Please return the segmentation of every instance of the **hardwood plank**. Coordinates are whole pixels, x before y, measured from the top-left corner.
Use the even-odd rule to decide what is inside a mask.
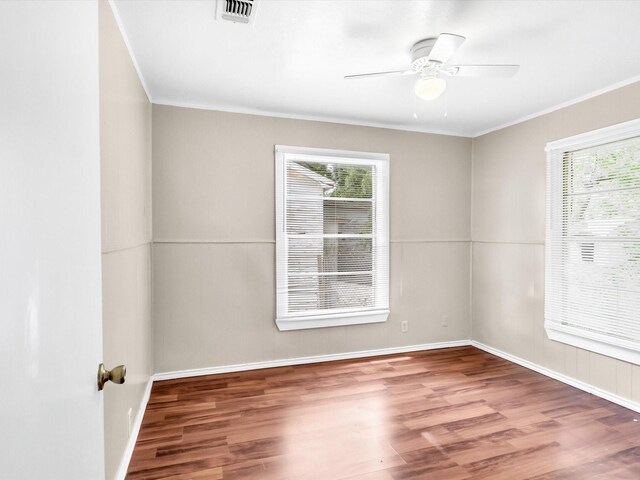
[[[640,415],[472,347],[447,349],[155,382],[129,469],[127,480],[231,480],[248,479],[271,480],[443,480],[532,480],[640,478]]]

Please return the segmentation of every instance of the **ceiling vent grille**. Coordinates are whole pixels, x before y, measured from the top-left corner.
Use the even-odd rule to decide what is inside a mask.
[[[258,0],[218,0],[219,17],[225,20],[235,22],[248,24],[252,22],[254,18]]]

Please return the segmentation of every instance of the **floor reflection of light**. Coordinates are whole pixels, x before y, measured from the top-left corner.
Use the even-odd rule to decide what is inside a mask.
[[[391,363],[403,361],[411,360],[414,358],[411,356],[402,356],[404,357],[383,358],[376,360],[372,360],[368,362],[372,364],[381,363]]]
[[[333,401],[321,404],[305,406],[293,410],[284,423],[281,434],[284,442],[285,457],[282,462],[280,473],[283,478],[329,478],[332,472],[346,472],[360,464],[375,461],[384,466],[384,460],[397,454],[384,439],[389,433],[388,405],[385,395],[382,391],[379,395],[374,395],[356,402],[352,400],[347,402]]]
[[[447,456],[447,455],[446,451],[442,448],[441,444],[436,437],[429,432],[427,431],[423,431],[422,433],[421,431],[421,436],[433,446],[438,449],[441,453]]]

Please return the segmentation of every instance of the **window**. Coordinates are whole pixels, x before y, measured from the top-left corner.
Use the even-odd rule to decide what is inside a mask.
[[[385,322],[389,313],[388,154],[379,154],[280,146],[276,146],[276,275],[277,325],[280,330],[289,330],[366,323]]]
[[[549,338],[634,363],[640,364],[640,119],[604,129],[547,144],[547,228],[545,294],[545,326]]]

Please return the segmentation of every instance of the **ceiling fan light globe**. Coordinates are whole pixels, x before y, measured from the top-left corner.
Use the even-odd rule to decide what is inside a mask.
[[[446,83],[444,79],[433,77],[426,77],[418,80],[415,85],[415,94],[422,99],[429,101],[437,99],[444,91],[446,87]]]

